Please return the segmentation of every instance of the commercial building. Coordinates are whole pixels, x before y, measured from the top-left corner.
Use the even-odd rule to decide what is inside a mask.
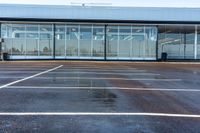
[[[200,59],[200,8],[175,8],[141,7],[120,7],[86,6],[63,6],[41,5],[14,5],[0,4],[0,36],[4,41],[2,44],[1,50],[8,53],[10,59],[63,59],[116,60],[160,60],[162,53],[167,53],[167,59],[187,59],[196,60]]]

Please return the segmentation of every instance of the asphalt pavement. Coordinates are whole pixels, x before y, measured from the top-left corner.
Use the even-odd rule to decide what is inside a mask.
[[[0,62],[0,132],[13,133],[13,132],[20,133],[34,132],[49,133],[61,132],[78,133],[170,133],[200,133],[200,63],[172,63],[150,62],[104,62],[70,61],[48,61],[38,62],[14,61],[12,62]]]

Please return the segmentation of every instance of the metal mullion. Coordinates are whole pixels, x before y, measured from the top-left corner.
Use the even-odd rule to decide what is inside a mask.
[[[27,58],[27,23],[25,26],[25,58]]]
[[[13,35],[11,33],[11,41],[12,39],[11,44],[12,42],[11,49],[11,54],[13,57]],[[11,24],[11,32],[13,32],[13,24]]]
[[[3,45],[1,41],[0,43],[0,60],[2,60],[2,45]],[[2,29],[1,26],[2,28],[2,23],[0,23],[0,38],[2,38],[1,31],[2,33]]]
[[[119,49],[120,45],[119,47],[120,43],[118,42],[120,42],[119,38],[120,34],[120,26],[118,24],[118,39],[117,52],[117,59],[119,59],[119,54],[120,56],[119,51]]]
[[[94,30],[93,29],[94,27],[92,23],[92,28],[91,32],[92,32],[91,45],[91,58],[93,58],[93,34]]]
[[[197,53],[198,55],[197,50],[197,48],[198,44],[197,46],[198,41],[197,43],[198,37],[198,27],[199,26],[195,25],[195,38],[194,51],[194,58],[196,61],[197,57]]]
[[[80,25],[78,25],[78,56],[80,59]]]
[[[41,36],[40,29],[40,24],[38,24],[38,58],[40,55],[40,37],[41,39],[40,34]]]
[[[65,33],[64,31],[65,35],[65,56],[64,54],[65,58],[64,56],[65,60],[67,56],[67,51],[66,53],[67,49],[67,45],[66,47],[67,43],[67,33],[66,35],[67,31],[67,26],[65,25],[64,24],[65,28]]]
[[[133,25],[131,25],[131,40],[130,53],[130,58],[132,61],[133,57],[133,35],[132,31],[133,29]]]
[[[52,40],[53,38],[52,42],[53,40],[53,50],[51,54],[53,55],[53,59],[57,58],[56,57],[56,45],[55,47],[56,43],[55,39],[56,35],[55,37],[55,31],[56,29],[55,24],[52,24],[52,30],[54,30],[50,33],[53,33]]]
[[[147,42],[145,41],[147,41],[146,32],[146,28],[147,27],[143,26],[144,32],[144,43],[143,47],[144,45],[143,50],[143,57],[141,58],[146,58],[146,46]]]
[[[156,60],[158,60],[159,48],[159,39],[158,41],[159,37],[159,28],[160,27],[156,26],[157,30],[156,28],[157,32],[157,33],[156,37],[157,35],[156,39],[157,37],[156,42]]]
[[[186,59],[186,44],[187,46],[186,41],[186,31],[184,29],[184,37],[183,35],[184,39],[184,52],[183,50],[184,54],[184,59]]]
[[[104,59],[106,62],[107,58],[107,25],[105,25],[104,30]]]

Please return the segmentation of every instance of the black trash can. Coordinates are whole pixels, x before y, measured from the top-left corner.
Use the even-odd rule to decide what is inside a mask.
[[[161,60],[164,61],[168,60],[167,59],[167,53],[165,52],[163,52],[161,56]]]
[[[3,53],[2,57],[2,61],[3,60],[7,61],[8,59],[8,53]]]

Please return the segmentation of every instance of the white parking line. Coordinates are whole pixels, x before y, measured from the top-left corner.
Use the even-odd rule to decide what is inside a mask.
[[[102,73],[98,72],[62,72],[60,73],[69,74],[90,74],[105,75],[159,75],[161,74],[149,73],[142,73],[144,72],[141,73],[137,73],[139,72],[135,73],[126,73],[120,72],[120,73],[106,72],[100,72]],[[53,73],[59,73],[57,72],[50,72]]]
[[[37,76],[39,76],[46,73],[53,71],[63,66],[64,65],[60,65],[60,66],[47,70],[43,72],[41,72],[37,74],[24,78],[10,83],[6,84],[2,86],[0,86],[0,89],[7,87],[11,85],[13,85],[20,82],[33,78]]]
[[[23,71],[17,70],[19,71],[0,71],[1,74],[11,74],[16,73],[23,74],[30,73],[34,73],[39,72],[39,70],[33,71],[35,70],[27,71]]]
[[[98,69],[113,69],[124,70],[128,70],[126,69],[131,70],[135,70],[139,68],[131,67],[112,67],[114,66],[105,67],[91,66],[67,66],[62,69],[93,69],[91,68]],[[26,68],[24,69],[33,68],[44,68],[44,69],[50,66],[3,66],[1,67],[0,68],[1,69],[6,69],[4,68],[9,69],[24,68],[22,69]]]
[[[172,117],[189,118],[200,118],[200,115],[184,114],[178,114],[162,113],[115,113],[109,112],[111,113],[99,112],[94,113],[96,112],[26,112],[22,113],[18,112],[0,112],[0,116],[149,116],[153,117],[151,116],[158,117]]]
[[[121,71],[126,70],[138,70],[138,68],[115,68],[111,66],[112,67],[105,68],[107,67],[66,67],[61,69],[101,69],[99,70],[103,69],[104,71],[104,69],[109,70],[123,70]]]
[[[113,90],[126,90],[141,91],[168,91],[183,92],[200,92],[200,89],[173,89],[152,88],[133,88],[117,87],[60,87],[48,86],[50,87],[46,86],[45,87],[43,86],[9,86],[5,88],[11,88],[16,89],[14,88],[23,89],[56,89],[71,90],[93,90],[91,89],[96,90],[106,90],[104,89]]]
[[[78,71],[74,72],[57,72],[53,71],[55,72],[51,72],[51,74],[57,74],[55,73],[62,74],[88,74],[103,75],[159,75],[161,74],[149,73],[137,73],[139,72],[135,73],[125,73],[119,72],[121,73],[106,72],[76,72]],[[17,73],[22,74],[35,73],[34,71],[30,72],[32,71],[26,71],[28,72],[24,71],[25,72],[19,71],[4,71],[0,72],[1,73],[6,74],[10,74]]]
[[[156,81],[156,82],[160,81],[173,82],[178,82],[183,80],[181,79],[177,79],[161,78],[114,78],[98,77],[35,77],[37,76],[31,78],[40,79],[45,79],[49,80],[48,79],[67,80],[118,80],[133,81]],[[15,78],[13,79],[20,78],[25,78],[23,77],[0,77],[0,79],[4,79],[9,78],[11,79]]]
[[[164,81],[168,82],[166,81],[170,82],[177,81],[182,81],[182,79],[171,79],[165,78],[167,79],[160,78],[156,79],[158,78],[114,78],[98,77],[37,77],[37,79],[53,79],[51,78],[55,79],[59,79],[72,80],[119,80],[134,81]]]
[[[79,70],[77,71],[82,70],[80,71],[84,70],[82,71],[88,71],[101,72],[105,71],[105,72],[109,71],[110,72],[147,72],[147,70],[141,70],[143,69],[137,70],[132,70],[122,69],[124,70],[113,69],[107,70],[109,69],[81,69],[83,70],[79,69],[61,69],[58,71],[63,71],[61,70],[68,71],[66,70],[71,71],[75,71]]]
[[[94,69],[98,69],[101,70],[101,69],[105,70],[103,69],[108,70],[123,70],[121,71],[126,70],[142,70],[138,68],[116,68],[111,66],[111,67],[106,68],[104,67],[63,67],[61,70],[65,69],[63,70],[70,69],[89,69],[87,70]],[[1,70],[8,69],[10,70],[15,69],[13,70],[18,69],[29,69],[33,68],[38,69],[45,69],[49,66],[45,67],[33,67],[29,66],[25,67],[22,66],[22,67],[19,66],[11,68],[12,67],[8,67],[4,66],[6,67],[0,67],[0,70],[3,69]]]
[[[55,72],[59,72],[64,73],[69,71],[70,72],[74,71],[79,72],[79,71],[90,72],[121,72],[134,73],[138,72],[142,73],[142,72],[144,73],[148,71],[146,70],[117,70],[113,69],[109,70],[101,69],[58,69],[60,70]],[[14,72],[18,72],[20,71],[26,73],[24,72],[40,71],[47,70],[45,69],[30,69],[32,68],[27,69],[23,69],[17,68],[19,69],[10,69],[12,70],[7,69],[1,70],[0,68],[0,73],[5,73]]]
[[[136,70],[139,68],[127,67],[112,67],[114,66],[106,67],[91,67],[93,66],[89,67],[85,67],[79,66],[81,67],[71,66],[67,66],[62,69],[109,69],[110,71],[110,69],[125,70]],[[42,67],[38,66],[37,67],[33,66],[17,66],[13,67],[7,66],[3,66],[5,67],[0,67],[0,69],[6,69],[4,68],[9,69],[15,69],[19,68],[24,69],[37,68],[35,69],[40,68],[38,69],[43,68],[44,69],[48,67],[49,66],[40,66]]]

